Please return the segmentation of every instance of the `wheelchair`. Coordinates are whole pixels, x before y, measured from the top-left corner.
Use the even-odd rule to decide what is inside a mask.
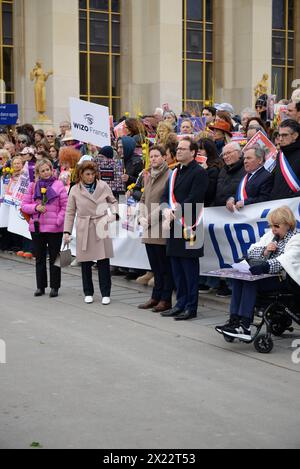
[[[285,291],[266,292],[258,294],[254,312],[255,315],[261,317],[261,323],[251,325],[257,330],[252,337],[252,340],[246,343],[253,343],[257,352],[264,354],[268,354],[273,350],[274,344],[272,336],[281,337],[286,331],[293,332],[294,328],[292,327],[293,321],[300,326],[300,287],[294,281],[291,288],[290,287]],[[225,341],[231,343],[237,340],[223,334]],[[265,324],[266,330],[265,334],[260,333]]]

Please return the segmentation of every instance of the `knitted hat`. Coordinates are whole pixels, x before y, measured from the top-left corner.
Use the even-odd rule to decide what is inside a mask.
[[[107,157],[105,158],[113,159],[114,155],[113,148],[110,146],[107,146],[103,147],[100,151],[100,155]]]

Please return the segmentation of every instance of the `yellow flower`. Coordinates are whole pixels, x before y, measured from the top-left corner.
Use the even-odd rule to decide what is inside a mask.
[[[41,194],[44,194],[42,195],[46,194],[47,190],[46,188],[42,188],[41,190]]]
[[[144,188],[143,189],[142,187],[141,192],[144,193]]]
[[[6,173],[10,173],[10,168],[8,167],[6,168],[5,169]]]
[[[14,173],[14,169],[12,167],[10,170],[11,175],[12,174]]]
[[[125,114],[124,114],[126,118],[129,118],[130,115],[129,112],[125,112]]]

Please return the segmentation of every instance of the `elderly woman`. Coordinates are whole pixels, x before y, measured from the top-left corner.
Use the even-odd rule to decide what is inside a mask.
[[[289,250],[291,242],[297,233],[296,227],[297,222],[291,210],[286,205],[271,212],[268,217],[268,220],[271,230],[264,235],[259,242],[251,246],[248,252],[248,260],[250,265],[254,263],[250,270],[252,275],[271,274],[279,274],[275,277],[265,278],[255,281],[233,280],[233,288],[230,309],[230,318],[228,323],[223,326],[216,326],[217,332],[222,333],[229,337],[241,339],[246,342],[251,342],[251,325],[253,318],[253,314],[257,293],[287,289],[286,280],[282,280],[285,274],[283,265],[281,261]]]
[[[37,180],[29,186],[27,194],[24,197],[22,203],[22,211],[31,216],[29,226],[32,238],[36,260],[36,273],[37,289],[34,296],[39,297],[45,294],[45,290],[47,287],[47,272],[46,268],[47,254],[48,249],[50,261],[50,298],[58,297],[58,292],[61,285],[61,273],[60,268],[55,266],[55,261],[60,251],[63,234],[64,219],[67,202],[67,195],[62,183],[54,178],[52,163],[48,160],[42,160],[36,163],[35,173]]]
[[[113,195],[111,190],[105,182],[99,180],[99,175],[97,170],[97,166],[94,162],[85,161],[78,168],[76,185],[71,189],[66,214],[64,232],[64,243],[69,244],[71,239],[71,235],[76,215],[77,215],[76,232],[76,253],[77,261],[81,263],[83,287],[85,298],[85,303],[89,304],[93,303],[94,288],[92,280],[92,267],[95,260],[97,263],[100,289],[102,296],[102,304],[106,305],[110,304],[111,283],[110,266],[109,259],[113,257],[113,250],[112,241],[109,237],[108,232],[108,226],[109,222],[115,221],[118,207],[117,201]]]

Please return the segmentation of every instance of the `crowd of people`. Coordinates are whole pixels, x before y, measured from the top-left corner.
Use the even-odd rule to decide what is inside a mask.
[[[156,109],[152,115],[134,117],[124,116],[111,128],[111,146],[100,147],[74,140],[70,122],[61,122],[59,133],[50,128],[45,132],[28,124],[13,128],[2,128],[0,136],[0,157],[1,203],[10,181],[16,183],[26,168],[30,183],[22,201],[22,212],[28,218],[32,241],[9,232],[4,228],[0,228],[0,249],[14,251],[19,256],[36,259],[37,296],[44,295],[48,284],[47,280],[46,259],[50,260],[50,297],[57,297],[61,286],[60,269],[55,264],[62,242],[69,244],[76,219],[77,263],[81,265],[84,295],[86,304],[93,302],[92,266],[96,263],[103,305],[110,304],[111,274],[126,275],[127,279],[135,278],[140,283],[154,285],[150,300],[138,307],[178,320],[187,320],[197,316],[198,294],[214,290],[219,297],[233,296],[232,317],[229,326],[235,326],[239,309],[237,297],[241,295],[236,284],[228,281],[199,276],[199,259],[203,254],[203,242],[199,229],[203,216],[202,204],[206,207],[225,207],[230,212],[238,211],[251,204],[300,196],[300,94],[298,89],[289,101],[281,101],[271,122],[268,113],[268,98],[265,94],[256,101],[255,109],[247,108],[237,115],[229,103],[203,107],[200,115],[184,112],[178,117],[168,106]],[[151,269],[148,273],[127,269],[110,268],[109,259],[113,257],[113,246],[106,226],[118,219],[118,198],[121,194],[139,203],[138,222],[143,232],[142,241],[145,245]],[[281,233],[285,243],[297,232],[293,224]],[[258,132],[266,138],[270,146],[251,143]],[[283,251],[265,246],[274,260]],[[270,147],[277,149],[272,165],[268,164]],[[249,328],[250,312],[243,324],[243,335]],[[177,297],[176,305],[172,307],[172,294],[175,289]],[[190,208],[189,213],[185,212],[187,204]]]

